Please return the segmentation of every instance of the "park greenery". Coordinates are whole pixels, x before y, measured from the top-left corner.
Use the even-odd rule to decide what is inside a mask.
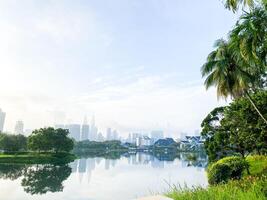
[[[0,150],[3,151],[0,155],[0,163],[25,163],[29,164],[42,163],[63,163],[72,161],[76,157],[70,153],[73,148],[74,144],[73,140],[68,137],[69,133],[68,130],[62,129],[55,129],[50,127],[48,128],[43,128],[33,131],[29,137],[22,136],[24,135],[19,135],[0,133]]]
[[[205,139],[205,148],[208,155],[210,164],[207,170],[210,185],[208,188],[196,187],[192,189],[177,187],[173,187],[171,191],[166,195],[176,200],[229,199],[247,199],[251,200],[266,199],[267,195],[267,118],[267,0],[225,0],[225,7],[234,12],[240,11],[241,15],[233,28],[229,33],[227,39],[220,39],[215,42],[215,50],[208,55],[206,63],[202,66],[201,70],[202,76],[206,78],[204,83],[207,89],[213,86],[217,88],[217,98],[231,99],[231,103],[228,106],[215,108],[208,114],[201,124],[202,130],[201,134]]]

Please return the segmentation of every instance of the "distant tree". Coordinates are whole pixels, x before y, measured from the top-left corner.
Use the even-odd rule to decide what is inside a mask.
[[[23,135],[3,134],[4,133],[0,134],[0,149],[5,150],[3,151],[13,152],[18,151],[22,151],[27,149],[27,138]]]
[[[71,140],[68,136],[69,132],[65,129],[55,129],[50,127],[48,128],[43,128],[33,131],[33,133],[29,136],[28,141],[28,148],[34,151],[53,151],[57,153],[60,152],[68,152],[72,150],[73,148],[73,140]]]

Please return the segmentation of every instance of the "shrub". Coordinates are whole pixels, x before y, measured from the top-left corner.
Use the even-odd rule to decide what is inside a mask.
[[[248,162],[241,158],[236,156],[231,156],[233,157],[227,157],[220,160],[214,163],[209,167],[208,172],[208,180],[210,184],[217,184],[222,182],[226,182],[230,179],[240,179],[242,175],[242,172],[249,167]]]
[[[227,182],[229,179],[231,175],[231,169],[227,164],[215,163],[209,168],[208,173],[208,179],[209,183],[213,185],[213,184],[217,184],[223,182]]]

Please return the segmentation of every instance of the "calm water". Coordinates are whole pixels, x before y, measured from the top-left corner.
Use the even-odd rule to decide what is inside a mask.
[[[188,154],[181,154],[174,158],[168,155],[152,155],[141,153],[137,153],[139,154],[118,156],[112,158],[86,158],[78,159],[74,162],[67,165],[58,166],[48,165],[33,165],[29,166],[21,165],[0,165],[0,199],[9,200],[29,200],[27,199],[41,200],[126,200],[138,197],[166,191],[170,185],[186,184],[189,187],[196,185],[207,186],[207,180],[205,172],[205,168],[207,163],[206,156],[201,154],[194,155],[192,162],[192,155]]]

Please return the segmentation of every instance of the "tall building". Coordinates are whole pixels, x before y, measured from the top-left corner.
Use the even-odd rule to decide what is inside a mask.
[[[74,138],[76,141],[80,141],[80,129],[81,129],[79,124],[67,124],[65,127],[65,129],[68,129],[70,134],[70,137]]]
[[[98,140],[97,139],[98,129],[95,124],[95,118],[93,115],[91,122],[91,127],[89,135],[89,140],[94,141]]]
[[[16,135],[17,134],[23,134],[24,132],[24,125],[23,121],[20,120],[16,122],[14,131]]]
[[[118,140],[119,139],[118,132],[115,130],[113,130],[112,135],[112,140]]]
[[[3,132],[4,126],[6,114],[7,113],[3,112],[0,108],[0,132]]]
[[[107,140],[112,140],[112,132],[111,128],[107,128],[106,137]]]
[[[87,120],[85,116],[84,121],[82,125],[81,132],[81,140],[88,140],[89,138],[89,133],[90,129],[89,131],[90,128],[87,122]]]

